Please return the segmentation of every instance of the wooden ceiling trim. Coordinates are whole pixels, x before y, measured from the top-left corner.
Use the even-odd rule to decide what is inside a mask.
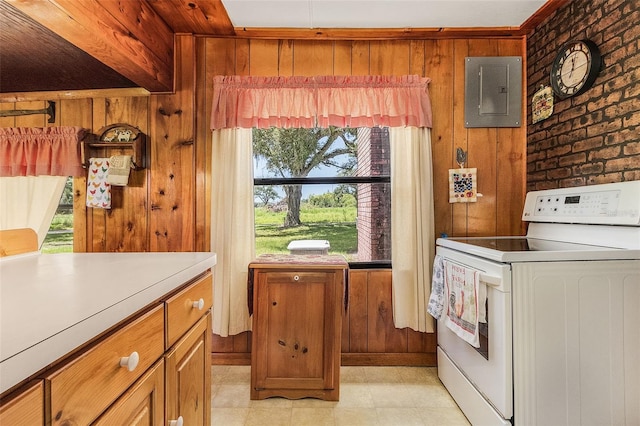
[[[522,24],[520,28],[528,32],[536,28],[538,24],[539,24],[558,9],[563,6],[569,3],[571,0],[548,0],[539,10]]]
[[[165,21],[173,31],[175,33],[184,33],[200,35],[223,35],[227,36],[234,35],[234,28],[221,0],[192,0],[188,1],[180,0],[148,0],[151,6]]]
[[[173,90],[173,34],[166,24],[145,1],[137,2],[109,2],[99,3],[95,0],[79,2],[76,0],[22,0],[5,0],[10,4],[44,26],[137,84],[151,92],[169,92]],[[118,4],[131,5],[120,10]],[[115,17],[112,13],[113,6],[118,11]]]
[[[97,98],[132,97],[138,97],[149,96],[151,93],[146,89],[139,87],[133,88],[121,88],[99,89],[70,90],[54,91],[12,92],[4,93],[0,93],[0,103],[5,103],[29,101],[37,101],[45,99],[50,100],[80,99]]]
[[[330,40],[400,40],[423,39],[468,38],[508,37],[525,35],[525,31],[517,27],[467,28],[411,28],[383,29],[379,28],[373,29],[346,29],[324,28],[313,29],[291,28],[269,28],[237,27],[234,38],[267,39]]]

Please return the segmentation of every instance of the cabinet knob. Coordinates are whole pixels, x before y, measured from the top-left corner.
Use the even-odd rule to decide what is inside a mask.
[[[123,367],[127,367],[128,371],[133,371],[137,367],[139,360],[139,355],[138,353],[134,351],[127,357],[121,357],[120,362],[120,366]]]
[[[192,305],[194,309],[195,308],[199,310],[202,310],[203,308],[205,303],[203,298],[201,298],[197,301],[194,301]]]
[[[183,426],[183,418],[184,417],[180,416],[175,420],[170,420],[169,422],[169,426]]]
[[[294,277],[294,281],[299,281],[300,278],[299,275],[295,275]]]

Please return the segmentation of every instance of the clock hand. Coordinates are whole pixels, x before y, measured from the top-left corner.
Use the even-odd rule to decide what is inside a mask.
[[[572,57],[571,64],[571,68],[569,74],[569,78],[571,77],[575,66],[575,57],[576,56]]]

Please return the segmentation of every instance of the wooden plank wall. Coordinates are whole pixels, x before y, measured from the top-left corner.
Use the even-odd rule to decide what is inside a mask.
[[[190,251],[209,250],[210,210],[211,133],[209,127],[213,75],[389,75],[416,74],[432,78],[430,93],[434,115],[432,134],[435,199],[435,227],[437,235],[515,235],[524,233],[520,218],[525,192],[526,128],[464,128],[464,57],[469,56],[522,56],[525,60],[525,37],[378,41],[257,40],[197,37],[182,35],[176,37],[176,91],[170,94],[144,95],[128,90],[116,91],[0,96],[0,109],[45,109],[47,99],[58,100],[56,123],[48,124],[44,115],[0,118],[1,127],[42,127],[50,125],[81,126],[95,132],[105,125],[122,122],[139,127],[150,139],[150,169],[132,172],[129,186],[113,189],[113,208],[109,210],[85,208],[86,177],[76,178],[74,182],[74,245],[77,252]],[[435,336],[394,328],[391,319],[391,284],[390,271],[352,271],[350,306],[343,332],[343,361],[354,363],[401,363],[430,364],[434,362]],[[448,204],[448,169],[455,167],[455,151],[458,146],[468,152],[468,167],[478,167],[478,185],[483,197],[475,204]],[[214,362],[244,362],[250,350],[250,332],[227,338],[214,337]]]
[[[209,118],[213,75],[283,76],[300,75],[394,75],[415,74],[431,78],[430,93],[434,115],[432,136],[434,172],[436,234],[455,236],[492,235],[518,235],[523,233],[520,216],[524,198],[525,176],[526,128],[482,128],[468,129],[464,127],[464,62],[466,56],[522,56],[524,61],[525,39],[521,37],[506,38],[368,41],[250,40],[218,38],[200,38],[197,45],[198,89],[198,116]],[[394,329],[391,317],[391,271],[351,271],[350,308],[344,319],[342,350],[344,364],[434,364],[435,360],[436,335]],[[459,146],[468,153],[468,167],[478,167],[479,191],[484,195],[476,204],[448,204],[448,169],[457,167],[454,154]],[[214,362],[247,362],[250,351],[250,332],[226,338],[214,337]],[[209,134],[203,132],[200,136],[210,138]]]

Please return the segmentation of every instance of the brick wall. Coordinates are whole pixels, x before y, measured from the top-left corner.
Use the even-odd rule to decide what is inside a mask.
[[[527,190],[532,190],[634,180],[640,180],[640,24],[640,2],[636,0],[572,0],[544,21],[528,36],[527,49],[528,102],[527,157]],[[533,95],[542,84],[548,87],[551,65],[556,54],[565,42],[589,38],[598,45],[605,64],[591,89],[580,95],[563,100],[556,98],[552,117],[532,125],[530,105]]]
[[[388,185],[376,184],[357,184],[358,196],[358,214],[357,218],[358,238],[358,261],[383,260],[391,260],[390,211],[390,191]],[[356,176],[374,176],[389,175],[390,169],[389,133],[388,128],[358,128],[358,166]]]

